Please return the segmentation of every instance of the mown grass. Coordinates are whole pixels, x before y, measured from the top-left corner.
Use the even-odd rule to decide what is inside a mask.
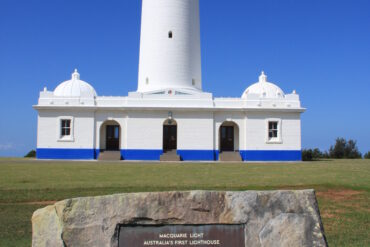
[[[313,188],[316,190],[327,238],[330,246],[370,246],[370,238],[369,234],[370,224],[370,160],[333,160],[303,163],[274,163],[270,164],[256,163],[239,164],[203,163],[183,163],[179,164],[157,163],[117,163],[38,161],[26,159],[0,159],[0,246],[30,246],[31,240],[31,226],[30,219],[34,210],[55,201],[73,197],[90,196],[127,192],[162,191],[203,189],[208,190],[248,190],[299,189]]]

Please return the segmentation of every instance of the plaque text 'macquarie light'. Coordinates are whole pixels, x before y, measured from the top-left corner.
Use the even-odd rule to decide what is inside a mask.
[[[119,247],[144,247],[148,246],[155,247],[171,246],[192,247],[206,247],[204,246],[215,247],[245,247],[245,236],[244,225],[166,225],[164,226],[121,226],[119,236]]]

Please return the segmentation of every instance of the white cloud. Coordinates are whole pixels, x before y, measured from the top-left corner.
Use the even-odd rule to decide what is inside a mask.
[[[14,145],[12,144],[0,144],[0,150],[4,151],[5,150],[9,150],[14,149]]]

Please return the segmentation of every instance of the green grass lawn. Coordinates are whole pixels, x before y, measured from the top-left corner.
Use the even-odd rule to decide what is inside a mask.
[[[31,240],[31,216],[34,210],[59,200],[73,197],[90,196],[127,192],[190,190],[196,189],[213,190],[261,190],[284,189],[301,189],[312,188],[316,189],[321,213],[327,238],[330,246],[370,246],[370,160],[333,160],[303,163],[275,163],[271,164],[253,163],[236,164],[206,163],[183,163],[179,164],[147,163],[116,163],[39,161],[23,159],[5,159],[0,159],[0,246],[30,246]]]

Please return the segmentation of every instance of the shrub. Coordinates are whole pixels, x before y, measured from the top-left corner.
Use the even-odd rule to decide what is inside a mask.
[[[349,139],[348,142],[346,139],[342,138],[337,138],[335,143],[334,146],[330,147],[329,151],[321,152],[318,148],[312,149],[303,149],[302,152],[302,160],[305,161],[311,161],[315,160],[332,158],[333,159],[361,159],[362,157],[361,153],[359,151],[357,146],[357,142],[354,140]],[[368,154],[365,154],[364,158],[370,159],[370,152],[366,153]]]
[[[36,151],[35,150],[31,150],[31,151],[27,153],[24,157],[27,158],[35,158],[36,156]]]
[[[316,160],[323,158],[323,153],[317,148],[316,148],[312,150],[313,159]]]
[[[346,144],[346,140],[343,138],[337,138],[336,141],[335,145],[330,147],[329,152],[330,158],[340,159],[344,158],[344,152]]]
[[[370,159],[370,151],[366,153],[365,152],[364,159]]]
[[[362,154],[360,153],[356,144],[356,141],[352,140],[349,140],[346,145],[345,150],[345,157],[349,159],[360,159],[362,158]]]
[[[328,151],[326,151],[322,154],[322,158],[325,159],[330,159],[330,155]]]
[[[302,152],[302,161],[311,161],[313,160],[312,149],[303,149]]]
[[[317,148],[313,149],[303,149],[302,152],[302,160],[305,161],[320,160],[318,159],[324,158],[324,154]]]
[[[335,145],[330,147],[329,152],[330,158],[339,159],[347,158],[348,159],[357,159],[362,157],[362,156],[358,149],[356,141],[350,139],[348,142],[343,138],[337,138],[336,141]]]

